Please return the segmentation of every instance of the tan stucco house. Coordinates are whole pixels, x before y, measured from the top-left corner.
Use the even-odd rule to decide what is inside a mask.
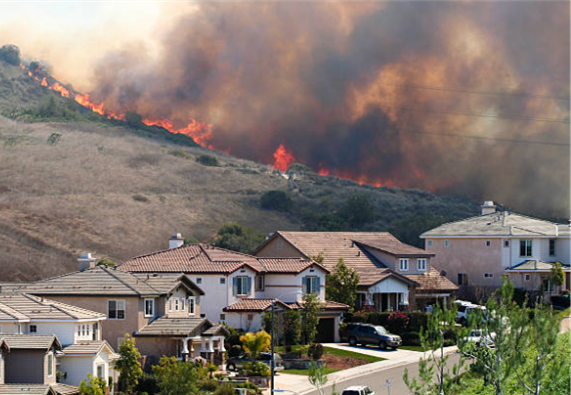
[[[322,255],[323,265],[331,272],[342,258],[347,266],[357,271],[360,277],[357,308],[372,308],[379,310],[417,309],[433,303],[438,299],[448,299],[457,288],[454,284],[441,275],[432,265],[433,253],[403,243],[387,232],[313,232],[279,231],[274,233],[254,252],[259,258],[270,257],[297,257],[307,259]]]
[[[565,272],[565,288],[571,288],[570,268],[570,257],[571,249],[569,224],[559,224],[506,211],[498,212],[493,202],[487,200],[482,206],[482,215],[445,224],[421,234],[421,238],[425,240],[425,249],[434,254],[434,262],[450,280],[463,287],[463,291],[475,293],[493,290],[501,285],[502,275],[509,275],[516,287],[536,292],[542,285],[546,289],[552,288],[548,280],[551,269],[556,262],[560,262]]]

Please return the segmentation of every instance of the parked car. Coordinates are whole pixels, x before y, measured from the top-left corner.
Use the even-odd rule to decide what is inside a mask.
[[[226,363],[226,369],[229,371],[235,371],[243,368],[245,363],[250,363],[255,361],[246,354],[243,354],[237,357],[229,358]],[[259,359],[256,361],[262,362],[271,367],[271,353],[261,353]],[[275,370],[277,371],[284,370],[283,361],[280,355],[276,353],[275,356]]]
[[[456,321],[462,324],[466,324],[468,321],[469,315],[473,313],[477,310],[481,310],[483,313],[483,319],[486,319],[487,315],[487,310],[485,306],[478,305],[474,304],[468,302],[468,303],[459,303],[456,319]]]
[[[564,294],[560,295],[557,295],[551,296],[551,302],[554,308],[563,310],[570,306],[571,304],[570,298],[570,294]]]
[[[369,387],[365,386],[352,386],[343,390],[342,394],[340,395],[375,395],[375,394]]]
[[[494,348],[495,346],[494,340],[496,336],[494,332],[484,335],[483,331],[479,329],[475,329],[470,331],[469,336],[463,339],[467,342],[472,342],[478,345],[484,345],[490,348]]]
[[[398,347],[403,344],[400,336],[388,332],[384,327],[367,324],[356,323],[354,324],[348,324],[341,332],[341,341],[348,341],[350,345],[354,346],[358,344],[367,345],[378,345],[381,350],[385,350],[389,347],[396,349]]]

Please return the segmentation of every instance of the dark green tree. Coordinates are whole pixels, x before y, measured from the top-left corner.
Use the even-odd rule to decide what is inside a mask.
[[[0,48],[0,60],[10,64],[18,66],[20,63],[20,52],[19,48],[15,45],[5,45]]]
[[[215,167],[219,166],[219,163],[216,157],[209,155],[201,155],[197,157],[196,162],[197,162],[205,166],[208,166]]]
[[[333,273],[328,274],[326,280],[326,299],[337,302],[347,304],[352,311],[354,308],[357,296],[357,290],[360,279],[359,274],[353,269],[348,267],[344,262],[343,258],[340,258]]]
[[[199,395],[204,393],[200,388],[202,382],[208,378],[208,370],[201,365],[190,362],[179,361],[176,357],[170,357],[162,356],[158,365],[153,366],[153,372],[158,381],[160,395],[183,395],[194,394]]]
[[[264,235],[250,228],[234,223],[230,223],[222,226],[217,233],[212,242],[213,245],[232,250],[245,253],[252,253],[265,239]]]
[[[125,115],[125,120],[128,125],[134,128],[140,127],[144,125],[142,121],[143,117],[139,114],[134,112],[127,112]]]
[[[261,207],[265,209],[286,212],[290,210],[292,205],[292,201],[286,192],[277,190],[274,190],[263,193],[260,199]]]
[[[79,395],[105,395],[107,391],[107,386],[104,378],[97,377],[93,377],[90,372],[88,375],[88,381],[85,380],[81,381],[79,388]]]
[[[346,221],[351,228],[358,228],[371,221],[374,219],[374,209],[369,194],[359,193],[350,197],[340,208],[337,214]]]
[[[283,313],[283,323],[282,328],[284,339],[285,345],[294,345],[299,344],[301,337],[301,316],[299,310],[288,310]]]

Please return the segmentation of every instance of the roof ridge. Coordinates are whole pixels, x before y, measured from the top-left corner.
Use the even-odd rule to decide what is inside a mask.
[[[122,280],[116,275],[113,273],[111,273],[109,268],[103,268],[103,270],[120,282],[132,290],[140,296],[142,294],[133,287]],[[133,275],[129,272],[125,272],[121,271],[124,273],[128,273],[131,275]],[[135,277],[138,283],[139,279]],[[146,285],[148,286],[149,285],[145,283],[145,285]]]
[[[51,300],[38,297],[26,293],[22,293],[23,296],[28,297],[28,299],[33,300],[38,303],[41,304],[46,304],[54,308],[64,314],[70,317],[75,319],[79,319],[80,318],[75,315],[73,315],[67,311],[66,311],[59,306],[55,305]]]
[[[0,302],[0,311],[1,311],[10,316],[13,318],[18,320],[19,318],[12,313],[11,310],[15,311],[29,318],[26,314],[21,313],[7,305],[2,302]],[[1,334],[0,336],[1,338]]]
[[[135,256],[128,259],[127,261],[155,255],[170,251],[179,250],[191,247],[192,246],[199,246],[202,244],[200,243],[191,243],[187,244],[184,244],[178,247],[171,248],[155,251],[150,252],[145,254]],[[123,264],[118,265],[118,267],[123,265],[125,262],[121,263]],[[198,256],[197,254],[195,257]]]

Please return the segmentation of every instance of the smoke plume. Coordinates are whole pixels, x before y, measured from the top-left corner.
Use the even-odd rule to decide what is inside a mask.
[[[196,7],[166,21],[161,30],[160,48],[151,57],[143,46],[133,45],[105,53],[95,66],[91,96],[117,111],[135,111],[150,120],[169,120],[175,128],[184,128],[195,119],[209,126],[208,133],[202,135],[202,144],[270,164],[278,162],[280,151],[324,174],[336,175],[371,184],[425,189],[440,193],[463,193],[478,199],[492,199],[517,209],[545,215],[569,215],[569,138],[570,2],[229,2],[200,2]]]

